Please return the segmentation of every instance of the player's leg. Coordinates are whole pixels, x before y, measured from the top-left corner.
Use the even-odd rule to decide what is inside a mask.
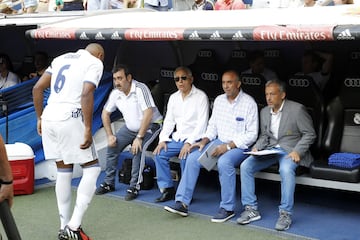
[[[70,228],[75,230],[79,228],[81,224],[83,216],[87,209],[94,195],[96,187],[96,182],[101,170],[97,159],[90,162],[82,165],[83,171],[83,175],[81,179],[77,190],[77,194],[75,207],[71,218],[68,224]]]
[[[72,198],[71,184],[73,169],[73,165],[71,164],[66,165],[63,161],[58,161],[57,163],[56,161],[57,169],[57,177],[55,187],[55,191],[56,195],[57,203],[60,219],[60,229],[64,229],[65,227],[68,223],[70,219],[71,213],[71,196]]]

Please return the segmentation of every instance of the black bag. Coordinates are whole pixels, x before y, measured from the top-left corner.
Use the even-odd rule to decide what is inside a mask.
[[[120,183],[129,184],[130,184],[132,167],[132,159],[124,159],[122,165],[122,166],[118,173],[119,181]],[[154,186],[154,179],[155,175],[154,170],[151,166],[145,165],[143,172],[143,180],[141,184],[140,185],[141,190],[148,190],[153,188]]]
[[[119,180],[120,183],[129,184],[130,184],[131,177],[132,165],[132,159],[124,159],[122,163],[122,165],[121,169],[120,169],[118,174]]]
[[[155,174],[153,168],[151,166],[145,165],[143,172],[143,180],[141,184],[140,185],[141,190],[149,190],[153,188],[154,186],[154,178]]]

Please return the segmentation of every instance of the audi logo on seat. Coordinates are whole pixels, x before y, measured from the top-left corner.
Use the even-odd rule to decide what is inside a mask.
[[[268,50],[264,51],[264,57],[271,58],[275,58],[280,57],[280,51],[278,50]]]
[[[207,50],[201,50],[203,51],[199,51],[198,54],[199,57],[209,58],[212,57],[212,52]]]
[[[246,58],[246,52],[244,51],[233,51],[231,57],[234,58]]]
[[[347,87],[360,87],[360,78],[346,78],[344,81],[344,85]]]
[[[354,51],[352,52],[351,53],[351,59],[355,60],[360,59],[360,52],[358,51]]]
[[[242,77],[242,79],[241,80],[244,85],[261,85],[261,79],[257,77]]]
[[[293,79],[289,79],[289,85],[293,87],[307,87],[311,84],[310,83],[308,79],[296,78],[291,78]]]
[[[173,78],[174,76],[174,71],[170,70],[161,70],[160,73],[161,77],[169,78]]]
[[[219,79],[219,78],[218,74],[214,73],[210,73],[205,72],[201,73],[201,78],[206,81],[218,81]]]
[[[360,113],[355,113],[354,116],[353,120],[355,124],[360,125]]]

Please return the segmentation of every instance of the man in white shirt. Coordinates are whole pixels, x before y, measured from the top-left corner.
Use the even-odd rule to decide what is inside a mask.
[[[178,91],[172,94],[169,99],[167,106],[167,111],[162,131],[159,136],[159,143],[155,150],[154,149],[158,187],[163,194],[154,201],[159,202],[163,202],[174,199],[175,193],[174,185],[170,170],[169,160],[171,157],[178,156],[180,160],[185,160],[190,150],[191,145],[201,138],[202,134],[205,132],[209,114],[209,104],[207,95],[201,90],[197,88],[193,85],[193,78],[191,70],[186,67],[178,67],[174,72],[174,78]],[[176,130],[174,131],[175,126]]]
[[[60,230],[58,236],[58,240],[69,239],[81,239],[86,240],[90,239],[83,231],[81,227],[82,218],[90,203],[94,194],[97,179],[101,171],[92,137],[92,125],[94,102],[94,92],[100,81],[103,71],[104,50],[101,45],[92,42],[85,49],[81,49],[76,52],[67,53],[55,58],[34,86],[33,91],[34,105],[37,117],[37,131],[41,136],[46,160],[55,160],[57,167],[57,176],[55,189],[60,220]],[[83,174],[78,187],[75,206],[71,216],[70,210],[72,203],[71,199],[72,191],[71,184],[74,164],[80,164],[83,170]],[[44,109],[44,91],[50,87],[51,91],[46,107]]]
[[[236,197],[236,169],[247,156],[243,152],[249,148],[255,141],[258,135],[258,110],[257,105],[253,98],[241,90],[241,83],[240,78],[237,72],[232,70],[225,72],[222,76],[222,86],[225,93],[218,96],[215,100],[212,115],[209,121],[206,132],[201,141],[193,144],[190,149],[198,148],[190,153],[186,160],[185,168],[182,175],[176,194],[174,207],[170,207],[166,206],[164,210],[184,216],[188,216],[188,207],[191,201],[200,170],[202,166],[198,160],[200,156],[207,148],[212,143],[218,145],[211,154],[218,158],[217,164],[221,189],[221,199],[219,211],[211,220],[213,222],[225,222],[234,216],[235,203]]]
[[[103,182],[96,190],[97,195],[107,193],[115,190],[115,178],[117,167],[118,155],[131,143],[131,151],[134,156],[132,160],[132,167],[130,185],[125,196],[125,200],[129,201],[134,199],[138,196],[142,180],[142,174],[145,163],[146,152],[145,151],[158,135],[161,129],[162,116],[155,104],[149,89],[145,84],[134,80],[127,66],[123,65],[117,65],[113,70],[113,77],[115,89],[111,93],[106,103],[102,112],[102,121],[107,135],[108,141],[106,160],[106,175]],[[120,111],[126,124],[117,131],[114,135],[111,125],[111,120],[110,115],[117,109]]]
[[[16,85],[16,84],[20,83],[20,80],[18,76],[13,72],[12,65],[10,59],[10,57],[6,54],[0,54],[0,90],[3,89]]]

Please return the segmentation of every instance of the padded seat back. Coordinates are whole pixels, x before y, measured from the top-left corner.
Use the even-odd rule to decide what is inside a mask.
[[[249,68],[249,65],[247,57],[247,51],[242,49],[234,49],[231,53],[231,55],[226,64],[225,65],[226,69],[231,69],[241,72]]]
[[[246,73],[244,73],[240,75],[241,81],[241,87],[244,91],[245,92],[254,98],[258,106],[259,111],[262,107],[263,107],[267,105],[265,97],[265,85],[266,81],[264,77],[260,74]]]
[[[360,77],[346,77],[343,81],[339,95],[327,106],[328,126],[324,138],[324,148],[328,155],[335,152],[345,152],[360,153],[359,144],[360,146]]]
[[[287,65],[287,67],[283,67],[286,66],[283,61],[280,49],[265,49],[264,52],[264,56],[265,66],[270,69],[276,72],[276,73],[280,79],[284,81],[289,74],[288,75],[290,68],[289,70]]]
[[[178,90],[177,89],[174,79],[174,74],[175,68],[166,67],[162,67],[161,69],[160,67],[159,78],[159,84],[163,92],[168,93],[172,93]]]
[[[165,116],[168,99],[171,94],[177,91],[177,88],[174,79],[174,74],[175,68],[163,67],[160,70],[158,86],[157,86],[152,89],[152,93],[154,100],[156,103],[160,112]]]
[[[325,105],[322,93],[311,77],[306,75],[295,75],[290,77],[287,81],[287,98],[294,101],[298,102],[304,105],[307,109],[313,121],[314,128],[317,134],[317,138],[311,148],[314,157],[318,157],[320,155],[321,151],[322,138],[324,130],[325,112]]]
[[[326,109],[328,124],[323,139],[323,157],[315,160],[310,169],[310,173],[313,178],[327,179],[346,182],[357,183],[360,181],[360,168],[342,168],[328,165],[328,158],[332,153],[343,152],[360,153],[360,93],[360,77],[350,77],[344,79],[342,83],[339,95],[330,102]]]
[[[349,57],[347,67],[347,76],[359,76],[360,74],[360,51],[351,51],[349,55]]]
[[[192,70],[194,78],[194,85],[199,88],[203,90],[207,94],[209,98],[214,98],[219,95],[223,93],[221,82],[221,75],[223,70],[222,69],[220,62],[219,62],[215,51],[211,49],[203,49],[198,52],[195,61],[188,67]]]

